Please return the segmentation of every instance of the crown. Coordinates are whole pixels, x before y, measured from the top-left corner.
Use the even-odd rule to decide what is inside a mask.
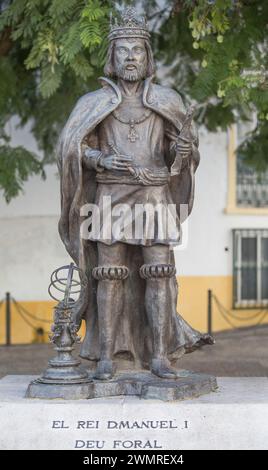
[[[127,7],[122,13],[119,20],[110,16],[110,32],[108,36],[109,40],[128,37],[137,38],[150,39],[150,34],[148,28],[147,22],[145,17],[139,18],[137,13],[135,9],[131,7]]]

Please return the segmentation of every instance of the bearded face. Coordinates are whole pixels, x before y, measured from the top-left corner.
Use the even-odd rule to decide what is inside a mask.
[[[123,80],[133,82],[142,80],[146,77],[146,73],[148,62],[146,47],[143,39],[135,38],[130,39],[117,39],[115,44],[114,51],[114,63],[115,75]]]

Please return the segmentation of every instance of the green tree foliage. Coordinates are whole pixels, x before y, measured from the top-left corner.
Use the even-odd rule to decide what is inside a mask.
[[[2,0],[0,5],[0,188],[4,189],[7,200],[17,195],[29,174],[43,172],[44,164],[54,161],[54,152],[59,132],[78,97],[88,91],[98,87],[97,77],[101,75],[107,48],[107,36],[110,12],[123,5],[121,1],[93,0]],[[230,124],[239,120],[245,120],[252,111],[257,112],[257,126],[241,149],[245,159],[261,170],[268,164],[267,142],[268,128],[267,44],[268,0],[148,0],[136,2],[123,2],[129,4],[141,3],[148,16],[152,30],[153,47],[157,58],[165,67],[166,77],[171,85],[184,95],[185,100],[195,101],[197,105],[197,120],[211,130],[226,129]],[[11,117],[16,115],[20,126],[29,125],[44,157],[41,163],[37,156],[22,147],[14,148],[10,146],[7,124]]]
[[[97,76],[101,74],[107,46],[108,19],[112,6],[112,2],[95,0],[15,0],[1,2],[0,32],[0,136],[2,145],[0,147],[0,185],[7,200],[17,195],[22,188],[22,184],[31,174],[43,172],[44,164],[54,161],[56,142],[61,129],[76,100],[90,89],[97,88]],[[12,116],[17,116],[20,126],[29,125],[38,145],[44,156],[42,160],[22,146],[15,148],[10,146],[7,124]],[[13,156],[9,166],[8,161]]]
[[[230,124],[242,120],[247,120],[252,113],[257,113],[257,123],[256,127],[241,147],[240,152],[247,162],[262,170],[268,166],[267,139],[268,127],[268,0],[217,0],[213,1],[200,0],[198,1],[179,1],[175,3],[168,18],[163,23],[157,35],[156,49],[164,64],[174,64],[169,74],[173,79],[173,86],[198,103],[198,120],[210,130],[226,129]],[[176,44],[177,53],[175,59],[172,55],[174,48],[172,44]]]

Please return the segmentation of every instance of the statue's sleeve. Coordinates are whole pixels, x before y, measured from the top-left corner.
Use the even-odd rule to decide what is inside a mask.
[[[101,151],[100,150],[92,149],[91,147],[87,147],[83,153],[83,163],[87,168],[92,169],[93,169],[98,172],[102,172],[104,169],[99,163],[101,158],[103,155]]]
[[[83,164],[86,168],[90,169],[94,169],[97,172],[101,172],[105,169],[100,165],[100,160],[103,155],[102,151],[98,149],[98,135],[96,130],[94,130],[91,134],[90,136],[87,136],[82,144],[82,158]]]

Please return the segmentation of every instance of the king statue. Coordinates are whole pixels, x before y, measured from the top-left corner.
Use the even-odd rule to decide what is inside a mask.
[[[61,215],[59,223],[59,233],[67,251],[79,268],[86,273],[88,281],[86,294],[73,320],[78,327],[85,318],[87,331],[80,352],[81,357],[96,362],[95,378],[101,380],[112,379],[122,358],[128,360],[133,368],[150,369],[151,373],[164,379],[173,379],[179,377],[178,358],[202,345],[214,343],[212,337],[194,330],[177,312],[177,283],[173,248],[181,242],[181,224],[191,212],[194,198],[194,176],[199,163],[198,136],[192,120],[193,109],[185,110],[181,97],[176,91],[152,82],[155,69],[147,21],[139,17],[133,8],[127,8],[119,18],[111,21],[108,54],[100,89],[88,93],[79,99],[60,136],[58,147],[58,163],[61,180]],[[86,235],[81,228],[93,207],[98,207],[99,223],[92,216]],[[112,231],[107,223],[111,216]],[[152,210],[142,211],[146,205]]]

